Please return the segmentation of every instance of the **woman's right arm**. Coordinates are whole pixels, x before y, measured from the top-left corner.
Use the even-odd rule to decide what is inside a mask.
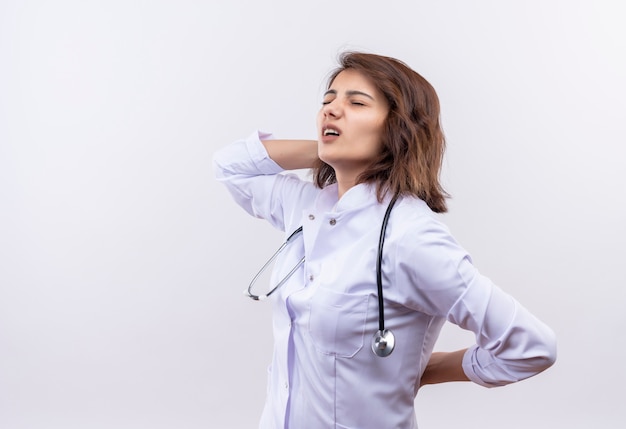
[[[298,205],[298,201],[314,198],[318,191],[310,181],[301,180],[297,175],[281,174],[286,169],[299,169],[311,167],[317,157],[317,145],[314,141],[298,140],[273,140],[271,134],[256,132],[246,138],[227,145],[214,153],[213,157],[216,179],[224,184],[236,202],[250,214],[256,217],[265,219],[281,230],[292,227],[290,223],[300,221],[292,219],[296,214],[301,215]]]
[[[270,158],[284,169],[289,170],[304,169],[313,167],[318,158],[317,153],[317,142],[314,140],[261,140]]]

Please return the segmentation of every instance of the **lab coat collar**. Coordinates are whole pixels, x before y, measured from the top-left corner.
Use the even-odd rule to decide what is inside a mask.
[[[315,206],[316,210],[320,212],[329,212],[333,211],[338,213],[361,208],[368,205],[377,204],[376,187],[374,184],[363,183],[355,185],[344,194],[341,199],[338,199],[338,187],[336,183],[328,186],[323,189],[317,199]]]

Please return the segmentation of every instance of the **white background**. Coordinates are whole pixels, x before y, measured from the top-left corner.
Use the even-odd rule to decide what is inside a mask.
[[[398,57],[425,76],[439,92],[448,144],[443,180],[453,198],[444,219],[480,269],[552,327],[558,333],[559,355],[555,366],[536,378],[495,390],[459,383],[423,388],[416,401],[420,428],[624,428],[626,424],[623,389],[626,383],[625,241],[626,9],[621,0],[431,1],[195,1],[185,0],[53,1],[1,0],[0,5],[0,429],[136,429],[255,428],[263,403],[271,343],[269,308],[245,299],[240,293],[259,264],[273,251],[283,235],[240,211],[212,176],[212,152],[259,127],[281,137],[315,138],[314,120],[326,77],[340,51],[354,49]],[[473,338],[453,327],[446,327],[437,349],[449,350],[466,346]]]

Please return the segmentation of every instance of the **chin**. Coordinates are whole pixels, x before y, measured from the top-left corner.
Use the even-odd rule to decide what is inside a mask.
[[[321,151],[317,153],[320,160],[329,165],[332,167],[333,165],[333,157],[329,156]]]

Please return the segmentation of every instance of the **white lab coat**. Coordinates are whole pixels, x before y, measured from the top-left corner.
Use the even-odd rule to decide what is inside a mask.
[[[307,261],[292,278],[270,298],[273,305],[274,352],[268,376],[268,395],[260,426],[264,429],[285,428],[417,428],[413,402],[423,373],[442,325],[447,320],[475,333],[477,342],[464,355],[463,370],[472,381],[487,387],[500,386],[532,376],[550,366],[555,361],[555,337],[553,332],[515,300],[478,272],[467,253],[423,201],[410,197],[400,198],[391,213],[386,235],[382,264],[386,326],[396,334],[396,348],[390,356],[380,359],[370,349],[371,338],[378,328],[378,311],[375,264],[381,224],[388,201],[378,204],[374,186],[363,184],[353,187],[338,201],[336,184],[321,190],[294,175],[281,174],[282,170],[267,154],[260,140],[271,136],[255,133],[246,139],[225,147],[214,155],[217,178],[226,185],[237,203],[252,215],[265,219],[288,235],[302,224],[304,233],[290,247],[278,263],[272,281],[277,283],[304,255]]]

